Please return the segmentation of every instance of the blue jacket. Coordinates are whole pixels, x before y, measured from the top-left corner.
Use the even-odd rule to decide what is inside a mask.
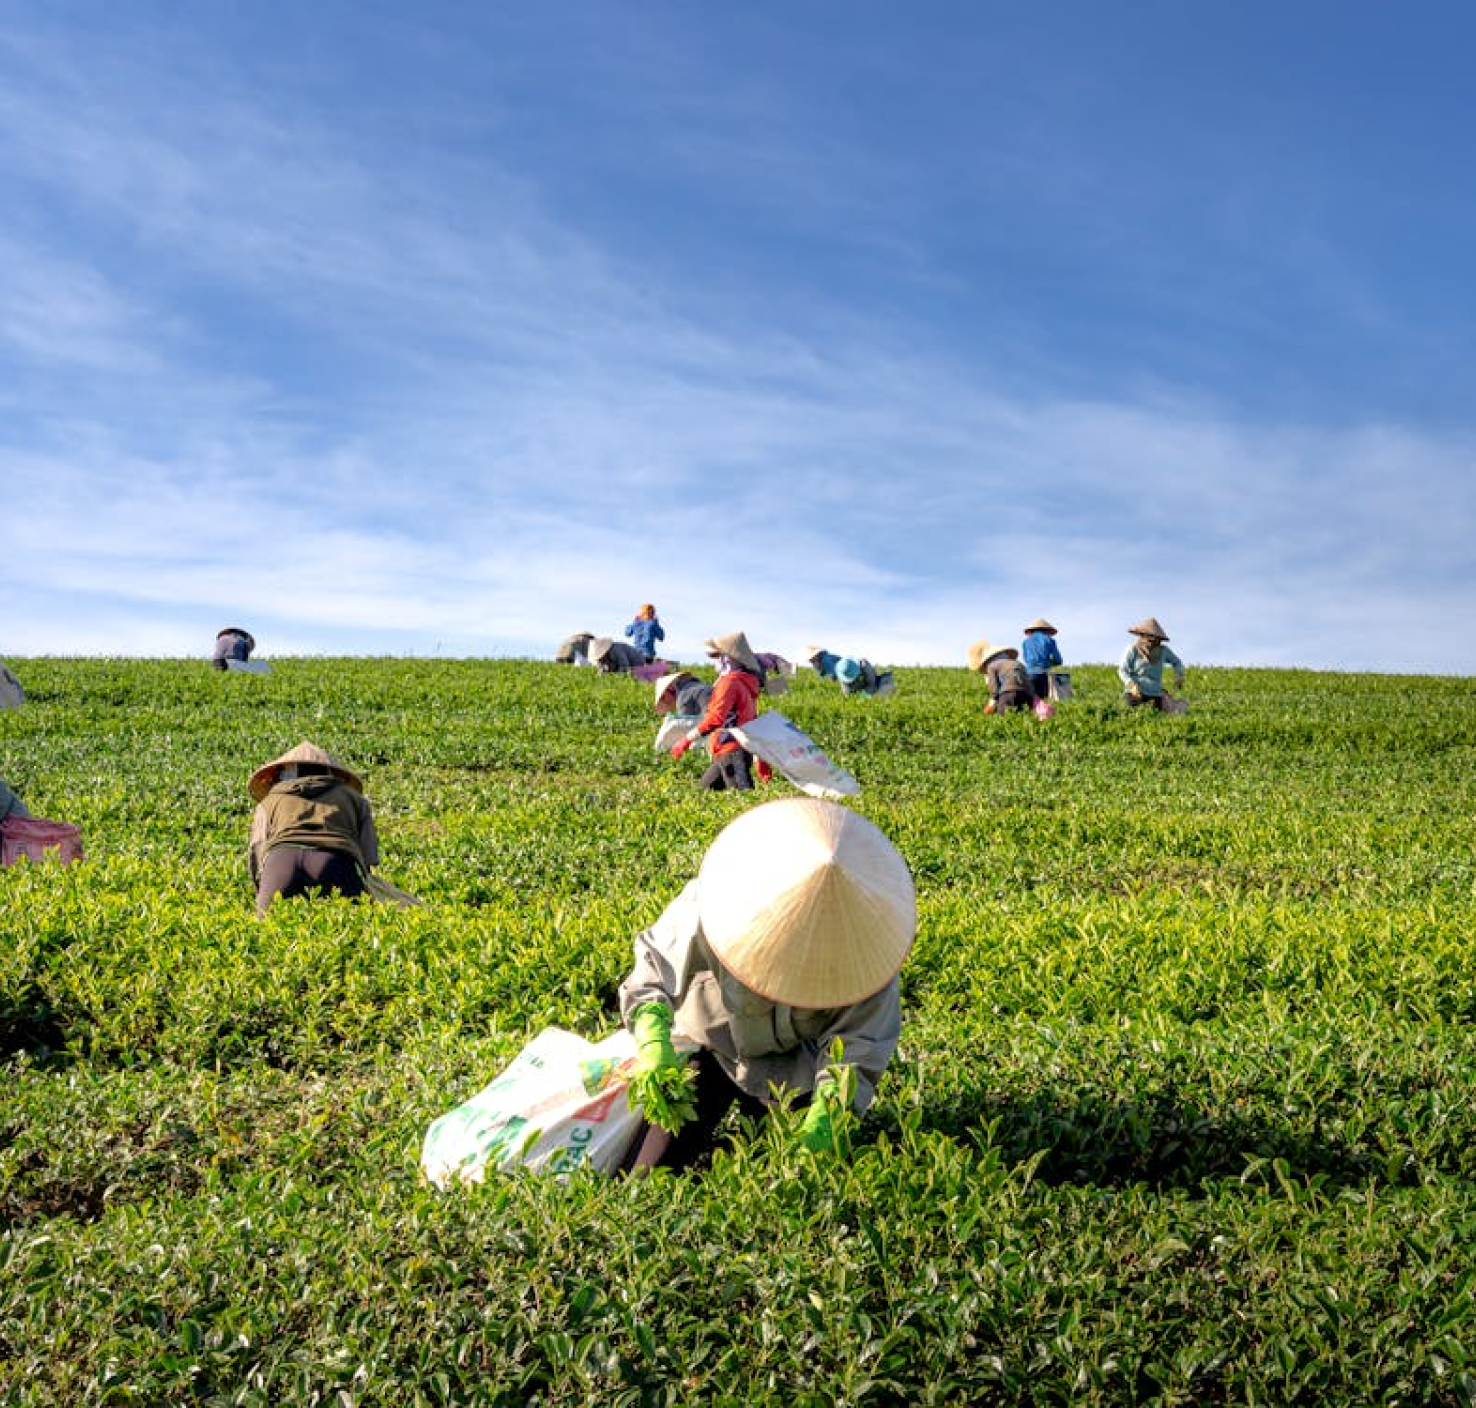
[[[1025,635],[1022,645],[1021,656],[1028,672],[1032,675],[1046,674],[1054,666],[1061,666],[1064,662],[1053,636],[1042,630],[1034,630]]]
[[[636,618],[626,626],[624,634],[629,638],[648,660],[654,658],[657,644],[664,639],[664,631],[657,618]]]

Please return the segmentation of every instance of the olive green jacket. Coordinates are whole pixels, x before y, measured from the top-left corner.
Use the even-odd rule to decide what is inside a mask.
[[[366,797],[338,777],[313,775],[276,783],[258,805],[253,816],[249,852],[252,880],[257,883],[266,854],[279,846],[344,853],[354,858],[365,871],[379,863],[379,849],[372,809]]]

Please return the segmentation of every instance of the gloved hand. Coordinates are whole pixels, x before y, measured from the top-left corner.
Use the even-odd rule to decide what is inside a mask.
[[[686,1122],[695,1117],[695,1073],[684,1058],[676,1052],[671,1040],[672,1012],[664,1003],[652,1002],[639,1006],[632,1015],[631,1030],[638,1050],[628,1085],[628,1102],[632,1108],[640,1107],[647,1121],[673,1134]]]
[[[649,1002],[637,1007],[632,1015],[631,1030],[637,1050],[635,1071],[644,1073],[668,1066],[675,1067],[684,1064],[675,1051],[671,1038],[673,1013],[665,1003]]]
[[[837,1074],[833,1068],[823,1071],[817,1081],[810,1104],[807,1108],[800,1129],[800,1143],[812,1152],[843,1154],[849,1152],[849,1140],[844,1126],[849,1114],[843,1107]]]
[[[670,748],[670,754],[673,759],[680,759],[691,746],[693,741],[690,735],[680,740]]]

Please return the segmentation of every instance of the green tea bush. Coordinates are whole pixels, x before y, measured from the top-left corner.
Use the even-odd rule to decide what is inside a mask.
[[[519,1174],[446,1195],[419,1181],[419,1144],[428,1122],[484,1085],[544,1024],[605,1035],[634,933],[656,918],[726,821],[787,783],[749,797],[701,793],[698,761],[655,754],[649,687],[537,661],[287,658],[258,678],[180,660],[13,660],[30,700],[0,719],[0,769],[37,811],[81,826],[87,861],[0,870],[0,1395],[5,1404],[1096,1404],[1469,1403],[1476,1399],[1476,1114],[1476,881],[1469,828],[1476,791],[1476,683],[1286,671],[1194,670],[1187,717],[1126,711],[1107,667],[1072,669],[1079,694],[1050,721],[982,716],[982,682],[962,669],[904,669],[891,699],[851,699],[807,674],[777,703],[864,784],[854,804],[895,839],[918,879],[920,932],[904,971],[904,1041],[845,1163],[802,1154],[785,1111],[756,1129],[736,1121],[708,1169],[629,1180]],[[363,776],[377,814],[387,877],[426,901],[408,910],[331,900],[280,903],[258,922],[245,867],[250,771],[304,737],[331,749]]]

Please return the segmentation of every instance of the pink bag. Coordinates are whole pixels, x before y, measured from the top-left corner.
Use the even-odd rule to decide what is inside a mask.
[[[1033,711],[1038,719],[1045,720],[1055,716],[1055,705],[1048,699],[1036,699],[1032,705]]]
[[[37,818],[21,817],[11,814],[0,826],[0,865],[11,866],[24,858],[38,862],[53,858],[64,864],[84,859],[79,829],[74,825]]]

